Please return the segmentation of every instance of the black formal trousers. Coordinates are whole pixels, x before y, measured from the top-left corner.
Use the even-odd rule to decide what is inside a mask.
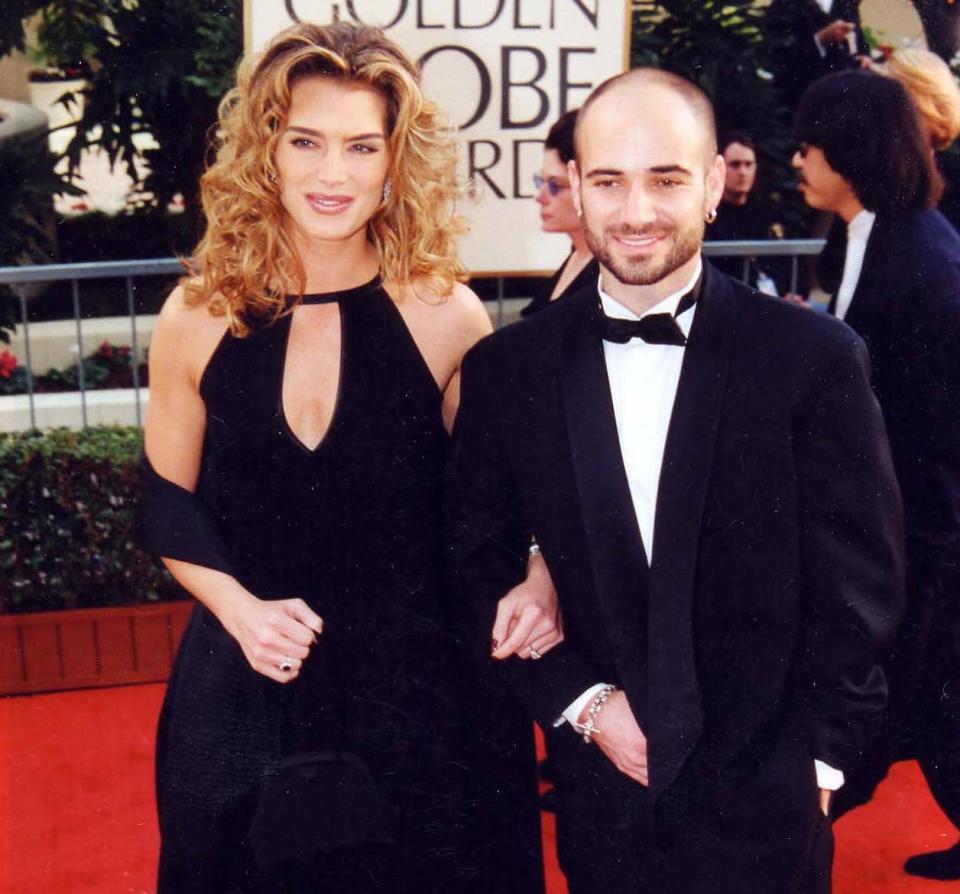
[[[500,595],[524,576],[527,538],[535,532],[553,577],[565,619],[565,641],[538,661],[507,660],[505,671],[548,734],[557,777],[559,857],[575,894],[662,891],[674,894],[811,891],[814,877],[828,883],[830,829],[819,810],[814,758],[849,772],[875,733],[887,691],[877,657],[901,615],[903,515],[881,415],[869,384],[865,347],[855,334],[832,319],[759,295],[706,265],[667,436],[659,487],[652,564],[648,569],[621,456],[599,328],[597,289],[587,289],[483,341],[464,358],[461,405],[448,472],[448,551],[458,599],[473,608],[478,651]],[[616,771],[598,749],[553,722],[579,694],[600,680],[620,685],[649,743],[650,786],[645,789]]]

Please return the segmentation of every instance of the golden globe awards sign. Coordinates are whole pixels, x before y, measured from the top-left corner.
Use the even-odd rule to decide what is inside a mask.
[[[551,124],[567,110],[578,107],[596,84],[623,70],[628,61],[629,5],[625,0],[246,0],[245,22],[247,50],[259,50],[277,32],[296,21],[312,21],[323,24],[343,20],[379,26],[413,58],[420,62],[425,93],[440,104],[448,120],[460,130],[462,176],[477,185],[478,201],[463,203],[462,211],[470,222],[471,232],[461,240],[461,256],[472,273],[544,272],[555,268],[569,249],[569,239],[542,234],[531,180],[541,161],[543,140]]]

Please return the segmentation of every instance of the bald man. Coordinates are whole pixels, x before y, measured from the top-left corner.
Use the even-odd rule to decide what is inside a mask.
[[[591,249],[602,265],[598,283],[481,342],[465,359],[448,492],[450,560],[459,597],[476,608],[476,631],[490,628],[499,595],[522,579],[533,536],[553,575],[565,621],[566,641],[537,659],[508,658],[502,665],[548,736],[555,767],[559,856],[572,894],[772,894],[828,891],[832,848],[828,798],[876,729],[887,692],[877,650],[896,625],[902,601],[902,524],[900,503],[881,415],[870,388],[865,348],[859,338],[837,321],[762,295],[716,271],[700,255],[703,230],[721,198],[724,180],[709,102],[695,86],[673,75],[640,68],[597,87],[581,111],[570,179]]]

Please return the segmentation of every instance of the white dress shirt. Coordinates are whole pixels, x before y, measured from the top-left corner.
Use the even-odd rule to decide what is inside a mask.
[[[636,338],[624,344],[603,341],[604,356],[623,462],[631,498],[648,561],[652,567],[656,506],[665,444],[679,382],[685,348],[681,346],[652,344]],[[675,315],[680,301],[695,285],[702,272],[702,261],[698,258],[696,269],[687,284],[645,312],[642,316],[663,313]],[[597,683],[579,696],[563,713],[557,724],[568,722],[575,727],[583,710],[605,684]],[[603,291],[602,278],[598,287],[604,313],[610,317],[634,320],[642,318]],[[842,773],[816,760],[818,780],[821,788],[838,789],[843,782]],[[696,311],[695,305],[675,318],[684,336],[689,336]]]
[[[678,385],[684,353],[682,346],[649,344],[638,337],[625,344],[604,341],[603,348],[622,458],[632,501],[648,562],[652,565],[652,556],[656,502],[666,437]],[[698,258],[696,270],[688,283],[645,312],[643,316],[658,313],[675,314],[681,298],[693,288],[702,271],[702,261]],[[604,313],[609,317],[636,320],[641,318],[604,292],[601,279],[598,289]],[[605,684],[599,683],[587,690],[564,711],[561,719],[575,724],[584,708]],[[689,334],[696,309],[694,305],[678,317],[676,322],[685,336]]]
[[[835,314],[837,318],[843,320],[849,308],[860,278],[867,245],[876,217],[875,213],[863,209],[847,224],[847,242],[843,276],[837,295]]]

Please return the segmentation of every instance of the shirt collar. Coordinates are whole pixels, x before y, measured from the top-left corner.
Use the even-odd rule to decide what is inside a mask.
[[[876,213],[863,208],[847,225],[848,236],[848,240],[855,240],[866,241],[869,236],[876,217]]]
[[[680,289],[669,295],[639,316],[606,293],[602,287],[602,276],[598,278],[598,289],[603,311],[608,317],[632,320],[636,320],[648,315],[659,313],[667,313],[675,316],[679,304],[682,297],[694,288],[703,271],[702,257],[698,256],[696,267],[689,281]],[[677,316],[677,323],[685,335],[689,335],[696,306],[695,305]]]

